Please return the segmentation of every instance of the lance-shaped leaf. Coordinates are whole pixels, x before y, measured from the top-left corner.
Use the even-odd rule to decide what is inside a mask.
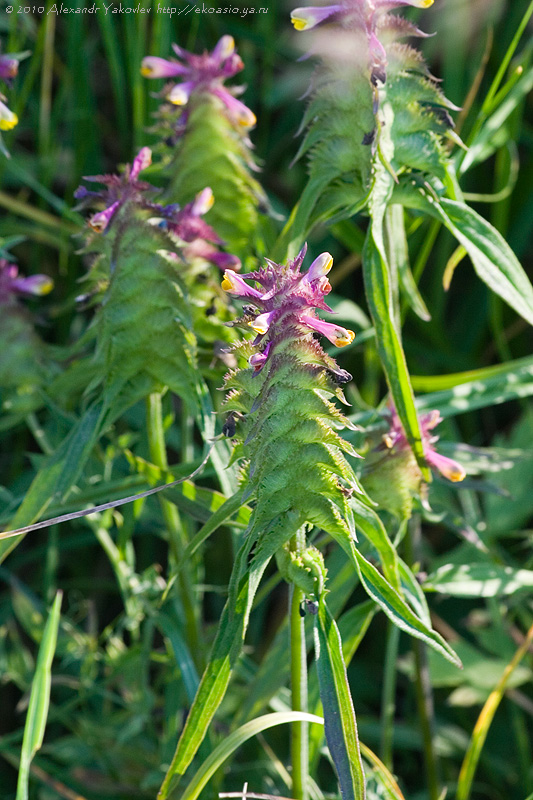
[[[252,605],[260,580],[274,553],[282,547],[294,533],[294,520],[286,513],[264,530],[258,540],[253,530],[249,531],[236,559],[230,582],[228,601],[224,609],[213,648],[175,753],[160,790],[160,797],[164,800],[173,789],[173,778],[183,775],[196,753],[205,736],[210,723],[224,697],[235,664],[240,655]],[[252,562],[248,565],[248,558],[255,543],[255,552]]]
[[[365,780],[359,745],[356,720],[345,667],[340,636],[337,626],[327,607],[323,594],[320,599],[314,627],[316,659],[321,701],[323,706],[326,740],[337,771],[343,800],[365,800]]]
[[[416,188],[403,184],[398,195],[404,205],[419,209],[440,220],[463,246],[470,257],[473,266],[477,274],[484,283],[529,323],[533,325],[533,287],[520,263],[509,245],[497,230],[486,220],[462,202],[430,195],[420,187]]]
[[[420,429],[408,370],[399,335],[394,322],[391,301],[389,274],[384,250],[376,245],[376,225],[380,224],[373,222],[369,228],[363,254],[363,269],[365,280],[365,287],[368,303],[376,332],[376,338],[378,349],[385,372],[390,391],[399,416],[411,446],[425,478],[430,481],[429,472],[425,462]]]
[[[332,534],[351,559],[357,571],[363,587],[367,593],[380,607],[396,626],[410,635],[425,642],[450,661],[457,666],[461,667],[461,662],[453,650],[447,643],[440,634],[430,628],[409,606],[381,574],[376,567],[369,562],[365,558],[355,546],[353,540],[343,536]]]

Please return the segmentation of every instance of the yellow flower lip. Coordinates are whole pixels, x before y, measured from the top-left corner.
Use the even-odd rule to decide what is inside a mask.
[[[335,333],[335,342],[336,346],[341,347],[351,344],[355,337],[355,333],[350,329],[338,328]]]
[[[213,206],[215,201],[214,195],[210,187],[207,187],[196,194],[192,209],[194,215],[201,216],[205,215]]]
[[[251,321],[247,324],[256,332],[262,335],[267,332],[269,326],[262,321],[260,322],[256,321]]]
[[[148,66],[143,64],[140,69],[140,72],[143,77],[151,77],[153,73],[153,69],[152,68]]]
[[[0,130],[8,131],[14,128],[18,123],[18,118],[16,114],[11,112],[7,115],[0,117]]]
[[[223,280],[221,284],[221,288],[225,291],[230,291],[233,287],[233,285],[229,279],[225,275]]]
[[[256,125],[257,121],[256,115],[250,110],[248,108],[246,112],[239,113],[238,117],[238,121],[241,126],[246,127],[252,127]]]
[[[466,476],[466,471],[458,466],[444,470],[445,469],[441,469],[442,473],[452,482],[460,482],[464,480]]]
[[[88,224],[95,232],[100,233],[104,230],[106,226],[106,222],[102,219],[96,219],[95,221],[93,217],[88,220]]]
[[[308,26],[308,20],[307,20],[291,15],[291,21],[296,31],[301,31],[305,30]]]
[[[179,106],[185,105],[188,102],[190,93],[190,85],[186,85],[176,84],[171,90],[167,96],[167,100],[173,104]]]
[[[41,296],[47,295],[53,290],[54,284],[51,278],[45,277],[41,282],[36,293]]]
[[[230,57],[233,53],[235,49],[235,42],[233,36],[229,35],[224,35],[219,42],[220,48],[218,55],[221,61],[223,61]]]
[[[187,102],[188,98],[183,94],[174,93],[172,96],[168,98],[172,104],[179,106],[185,105]]]

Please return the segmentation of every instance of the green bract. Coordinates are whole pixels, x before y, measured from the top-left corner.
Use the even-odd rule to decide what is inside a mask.
[[[192,317],[181,273],[184,264],[171,249],[173,245],[165,230],[150,222],[152,214],[147,210],[125,206],[117,214],[105,236],[103,259],[109,267],[109,283],[93,323],[97,338],[96,359],[99,373],[93,384],[103,383],[106,402],[127,406],[151,392],[167,386],[178,395],[189,399],[194,396],[196,356],[196,341],[192,328]]]
[[[317,9],[297,9],[315,16],[324,24],[311,33],[311,52],[320,58],[313,81],[310,100],[302,124],[308,130],[297,156],[308,153],[309,183],[302,199],[295,227],[303,233],[315,221],[336,215],[349,216],[367,204],[375,161],[380,160],[392,174],[409,171],[433,176],[444,182],[449,158],[443,141],[453,124],[447,110],[456,108],[443,94],[418,51],[400,41],[407,36],[423,36],[422,32],[407,20],[386,12],[392,3],[371,3],[366,0],[351,0],[342,6],[332,6],[331,21]],[[298,25],[293,14],[293,21],[299,31],[311,26]]]
[[[0,351],[0,406],[3,411],[19,411],[27,413],[40,403],[34,391],[45,383],[47,370],[44,365],[44,345],[36,334],[30,319],[24,309],[14,304],[2,305],[0,313],[0,340],[2,344]]]
[[[254,531],[266,531],[270,525],[280,526],[280,520],[290,521],[288,537],[306,522],[330,532],[354,536],[353,522],[346,496],[356,479],[343,453],[354,454],[353,448],[336,431],[350,424],[330,399],[341,392],[327,369],[336,369],[336,364],[308,334],[303,339],[295,332],[272,350],[268,365],[257,375],[251,367],[230,373],[227,377],[225,387],[228,391],[226,408],[244,415],[244,420],[237,425],[237,451],[249,460],[249,484],[257,499],[251,524]]]
[[[252,156],[246,140],[233,122],[225,116],[222,102],[208,93],[201,93],[190,98],[185,133],[179,138],[169,156],[166,172],[170,182],[166,196],[169,202],[187,203],[207,184],[213,189],[215,203],[207,218],[227,245],[230,252],[235,253],[245,263],[250,262],[256,248],[261,246],[259,206],[266,204],[263,191],[251,172]]]

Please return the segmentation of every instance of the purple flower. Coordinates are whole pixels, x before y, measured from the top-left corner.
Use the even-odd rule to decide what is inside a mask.
[[[398,6],[413,6],[421,8],[429,8],[435,0],[344,0],[343,3],[319,7],[302,7],[295,9],[291,12],[291,20],[296,30],[301,31],[310,29],[328,20],[332,21],[337,18],[342,20],[355,16],[362,18],[368,23],[372,24],[374,12],[389,11]]]
[[[75,197],[85,204],[103,203],[105,207],[90,217],[88,223],[95,232],[100,233],[106,231],[119,209],[128,202],[153,213],[153,222],[166,230],[180,248],[186,260],[190,261],[200,258],[216,265],[221,269],[239,270],[242,264],[236,256],[223,252],[219,249],[223,242],[213,228],[201,218],[212,208],[214,200],[212,190],[208,187],[198,193],[194,200],[182,208],[176,204],[166,205],[159,204],[147,198],[145,194],[157,191],[151,184],[139,180],[139,174],[151,164],[151,151],[147,146],[139,151],[131,166],[127,165],[122,175],[107,175],[87,176],[83,180],[105,184],[105,189],[97,192],[89,191],[82,185],[75,191]]]
[[[218,247],[224,243],[214,229],[201,218],[212,206],[214,202],[212,190],[207,187],[198,193],[194,200],[181,208],[177,204],[159,208],[163,216],[162,224],[182,247],[185,258],[189,261],[199,258],[209,261],[224,270],[239,270],[241,266],[240,259],[233,255],[220,251]]]
[[[48,276],[40,274],[25,277],[19,276],[18,267],[14,264],[9,262],[5,259],[0,259],[0,304],[8,302],[12,296],[16,294],[41,296],[49,293],[53,287],[53,281]]]
[[[233,37],[226,35],[221,38],[211,53],[205,52],[201,55],[193,54],[173,44],[173,48],[179,60],[167,60],[152,56],[145,57],[142,62],[141,75],[150,78],[180,78],[179,82],[165,88],[164,95],[169,102],[178,106],[186,106],[191,96],[195,93],[207,92],[218,98],[224,105],[231,120],[247,129],[255,125],[256,121],[255,114],[234,96],[241,92],[243,88],[235,87],[228,90],[223,85],[225,79],[232,77],[243,69],[243,62],[236,52]]]
[[[98,233],[104,232],[120,207],[128,201],[133,201],[144,207],[158,209],[158,207],[146,200],[144,193],[157,190],[148,183],[138,180],[139,173],[151,165],[151,150],[147,147],[143,147],[133,161],[131,166],[127,165],[122,175],[106,175],[84,176],[85,181],[103,184],[107,188],[97,192],[88,190],[83,186],[78,187],[74,194],[75,198],[81,200],[83,205],[95,202],[105,203],[105,208],[92,216],[87,223]]]
[[[17,76],[19,60],[7,54],[3,55],[0,55],[0,81],[8,82]]]
[[[316,316],[315,309],[331,310],[323,298],[332,289],[326,276],[332,265],[332,256],[328,253],[323,253],[313,262],[306,273],[301,274],[300,270],[306,251],[306,245],[298,256],[286,265],[279,265],[267,259],[263,269],[241,276],[225,271],[222,288],[232,294],[244,298],[252,304],[246,308],[246,322],[258,335],[254,342],[258,349],[248,361],[257,372],[264,366],[277,344],[290,337],[311,337],[314,331],[322,334],[339,347],[345,346],[353,341],[355,333],[338,325],[323,321]],[[250,286],[243,278],[254,280],[261,288]],[[254,313],[254,305],[258,313]]]
[[[382,24],[395,26],[395,17],[388,17],[388,12],[398,7],[413,6],[420,8],[429,8],[435,0],[344,0],[341,3],[319,7],[313,6],[296,8],[291,13],[291,21],[297,31],[309,30],[325,23],[335,23],[342,29],[362,34],[367,44],[367,62],[372,82],[375,86],[378,80],[384,84],[386,80],[387,55],[379,36]],[[398,23],[398,35],[424,35],[417,27],[403,20]],[[346,45],[339,40],[337,48],[341,56]],[[331,52],[331,40],[322,44]],[[361,55],[357,52],[352,55],[358,60]]]
[[[438,435],[434,435],[432,431],[442,420],[439,410],[433,410],[420,416],[419,421],[425,458],[429,465],[437,470],[452,482],[460,482],[467,476],[463,467],[457,462],[438,453],[434,447],[439,438]],[[391,418],[391,426],[389,432],[384,438],[384,444],[390,450],[394,449],[398,451],[411,448],[408,441],[395,408],[390,404],[389,411]]]
[[[19,59],[10,55],[0,55],[0,80],[9,85],[18,72]],[[0,92],[0,131],[8,131],[14,128],[18,123],[18,118],[16,114],[9,109],[5,102],[6,98]]]

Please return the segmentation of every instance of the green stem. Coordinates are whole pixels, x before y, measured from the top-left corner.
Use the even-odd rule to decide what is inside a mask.
[[[191,654],[197,666],[201,664],[200,638],[198,618],[194,602],[194,589],[190,574],[186,569],[180,569],[177,576],[180,598],[185,618],[185,627]],[[156,392],[149,395],[147,399],[147,429],[150,457],[154,464],[164,470],[168,469],[168,463],[164,435],[161,394]],[[181,564],[187,543],[177,507],[166,499],[160,496],[159,500],[163,516],[169,535],[169,542],[170,550],[176,565]]]
[[[382,694],[381,733],[381,760],[391,772],[393,768],[393,741],[395,708],[396,680],[397,674],[396,670],[399,642],[400,630],[389,621],[388,628],[385,661],[385,670]]]
[[[420,640],[412,640],[412,644],[415,663],[415,689],[419,721],[422,739],[429,800],[437,800],[441,797],[438,761],[434,745],[435,739],[435,723],[433,698],[426,647]],[[421,534],[419,517],[415,516],[409,522],[405,539],[408,564],[412,566],[417,559],[418,546]]]
[[[194,461],[194,415],[191,414],[187,405],[183,402],[181,425],[181,456],[182,462],[187,463]]]
[[[307,667],[304,618],[300,615],[300,609],[305,597],[304,592],[294,584],[291,588],[289,612],[292,706],[293,711],[308,711]],[[294,722],[291,727],[291,752],[293,785],[291,795],[296,800],[308,800],[309,742],[309,724],[305,722]],[[291,551],[300,552],[305,546],[305,533],[301,530],[293,538],[291,542]]]

